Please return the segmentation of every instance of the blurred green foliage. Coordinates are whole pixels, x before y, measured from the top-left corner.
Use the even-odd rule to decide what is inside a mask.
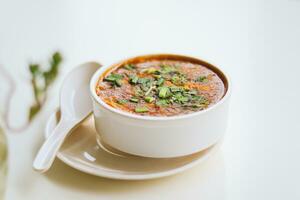
[[[55,52],[52,56],[50,60],[50,66],[48,70],[43,70],[40,66],[39,64],[31,64],[29,65],[29,69],[31,76],[31,83],[35,101],[31,106],[29,109],[29,114],[28,118],[29,122],[34,118],[41,109],[47,97],[47,92],[50,85],[54,82],[57,77],[59,72],[59,68],[62,61],[62,57],[60,53],[59,52]]]

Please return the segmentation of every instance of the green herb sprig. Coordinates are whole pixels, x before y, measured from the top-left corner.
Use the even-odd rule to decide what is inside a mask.
[[[208,81],[208,80],[207,76],[199,76],[196,80],[196,81],[204,83],[207,83]]]
[[[113,86],[118,86],[119,88],[122,84],[123,75],[119,74],[111,74],[104,78],[104,81],[111,82]]]
[[[29,111],[28,120],[31,121],[37,114],[41,109],[46,100],[49,86],[54,82],[57,77],[59,72],[59,68],[62,61],[62,57],[60,53],[59,52],[55,52],[52,56],[50,60],[50,68],[47,70],[43,70],[40,66],[39,64],[30,64],[29,66],[29,70],[31,75],[32,91],[33,89],[34,98],[35,102],[30,106]]]
[[[125,67],[125,69],[130,71],[136,68],[136,66],[132,64],[127,64],[123,66],[124,69]]]
[[[145,106],[141,107],[137,107],[135,108],[135,112],[140,113],[148,112],[150,110],[146,107]]]

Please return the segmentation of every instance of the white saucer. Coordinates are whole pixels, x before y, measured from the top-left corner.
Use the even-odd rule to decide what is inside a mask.
[[[68,165],[80,171],[94,175],[113,179],[136,180],[152,179],[172,175],[184,171],[204,161],[218,149],[218,143],[205,150],[191,155],[181,157],[161,159],[135,156],[113,150],[102,145],[100,148],[96,141],[96,131],[94,127],[93,117],[90,117],[82,123],[71,133],[64,143],[57,156],[61,160]],[[59,119],[59,112],[53,114],[49,119],[46,126],[45,133],[46,137],[50,135],[56,124]]]

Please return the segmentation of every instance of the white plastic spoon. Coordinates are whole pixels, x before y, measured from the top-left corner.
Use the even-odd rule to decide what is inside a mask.
[[[89,89],[89,85],[90,79],[94,73],[101,65],[97,63],[92,62],[86,63],[79,66],[69,73],[63,82],[63,84],[60,93],[60,103],[61,117],[59,122],[51,135],[49,136],[40,149],[33,163],[33,168],[38,171],[43,172],[47,171],[51,166],[61,145],[63,144],[64,140],[73,128],[86,118],[91,113],[92,109],[92,101],[90,95]]]

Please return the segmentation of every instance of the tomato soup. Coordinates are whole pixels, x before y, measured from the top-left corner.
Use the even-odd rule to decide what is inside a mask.
[[[139,115],[143,115],[164,117],[187,114],[203,110],[217,103],[224,95],[226,91],[225,85],[219,75],[212,69],[198,63],[190,62],[185,60],[159,59],[151,59],[149,60],[142,60],[130,63],[130,62],[112,68],[100,77],[96,89],[97,95],[107,104],[114,108]]]

